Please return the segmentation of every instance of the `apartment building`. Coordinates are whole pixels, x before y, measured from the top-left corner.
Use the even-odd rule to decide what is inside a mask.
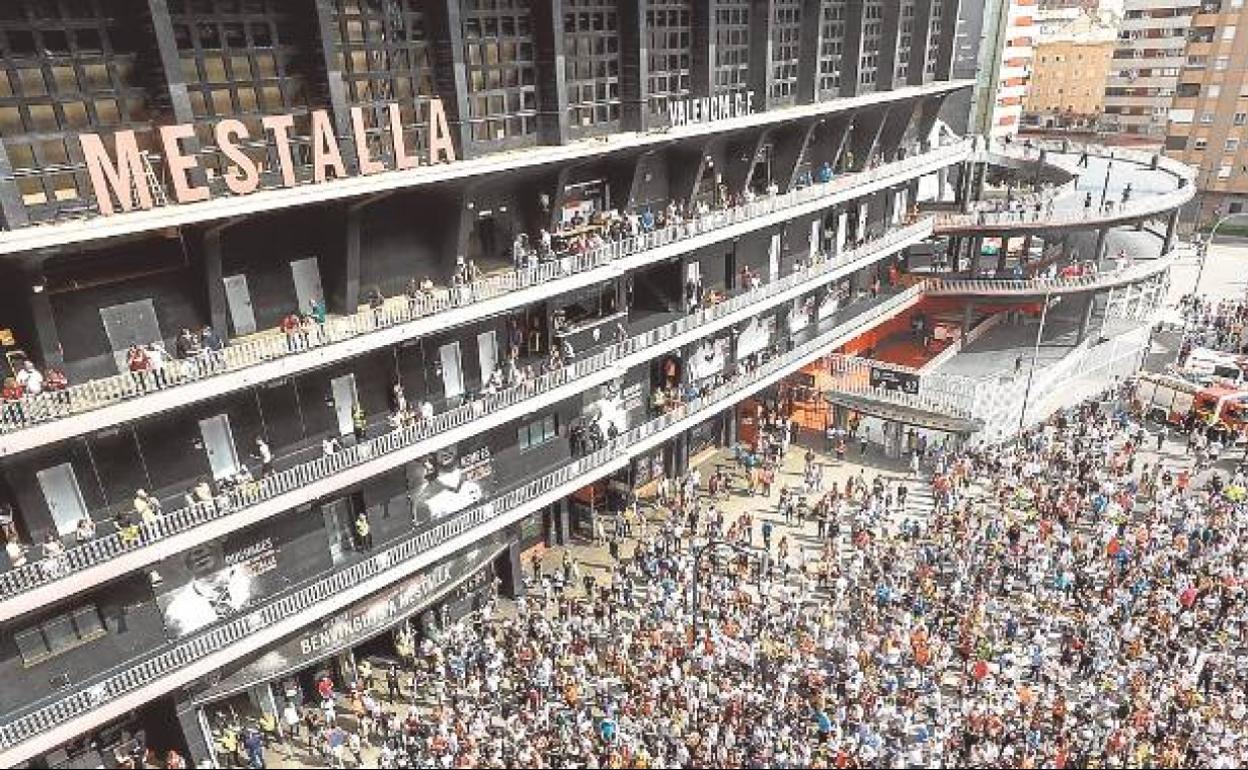
[[[959,133],[996,137],[1012,136],[1018,132],[1030,78],[1034,48],[1034,26],[1035,0],[984,0],[974,6],[965,5],[957,37],[954,69],[956,76],[976,80],[973,91],[952,97],[946,112],[946,122]]]
[[[971,84],[951,79],[958,0],[9,0],[0,6],[0,338],[7,370],[0,430],[0,672],[0,763],[6,766],[103,766],[143,734],[149,745],[177,745],[197,762],[226,764],[213,737],[214,715],[253,705],[269,712],[323,670],[351,670],[360,644],[403,645],[478,606],[485,591],[521,592],[527,551],[563,541],[659,475],[679,476],[699,452],[738,440],[762,397],[781,379],[908,311],[919,292],[886,279],[901,253],[933,231],[930,219],[911,217],[919,179],[965,162],[969,147],[928,143],[943,100]],[[1001,23],[993,133],[1015,128],[1027,77],[1029,3],[1013,2]]]
[[[1147,139],[1161,144],[1166,138],[1171,103],[1176,91],[1179,74],[1187,62],[1187,43],[1193,15],[1201,4],[1198,0],[1126,0],[1118,41],[1106,86],[1103,126],[1105,130]]]
[[[1192,17],[1185,59],[1177,82],[1165,145],[1166,154],[1197,168],[1198,196],[1192,213],[1199,222],[1209,222],[1221,214],[1242,213],[1248,203],[1248,63],[1248,11],[1243,0],[1214,0],[1200,5]]]
[[[1040,25],[1041,33],[1035,47],[1031,79],[1024,107],[1024,120],[1026,124],[1044,127],[1095,127],[1104,107],[1105,87],[1117,38],[1116,28],[1095,15],[1080,11],[1074,18]]]

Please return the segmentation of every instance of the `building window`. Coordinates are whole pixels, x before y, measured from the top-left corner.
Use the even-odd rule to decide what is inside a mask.
[[[1234,40],[1236,33],[1236,26],[1230,25],[1222,28],[1222,41],[1230,41]]]
[[[85,172],[76,169],[69,153],[77,151],[76,134],[133,129],[139,134],[139,147],[145,150],[156,148],[151,129],[147,96],[143,87],[146,75],[139,66],[136,38],[117,15],[97,2],[51,2],[47,0],[6,0],[0,4],[0,130],[14,174],[15,184],[31,220],[50,220],[62,215],[78,215],[90,209],[93,191]]]
[[[1225,71],[1229,65],[1229,56],[1219,56],[1215,58],[1214,69],[1218,71]]]
[[[169,0],[170,17],[194,117],[202,120],[196,132],[205,150],[206,163],[219,177],[234,165],[216,151],[213,123],[225,117],[236,117],[246,125],[253,142],[243,147],[247,155],[264,169],[278,168],[277,152],[260,123],[263,116],[279,114],[307,115],[308,105],[305,81],[300,69],[309,40],[298,37],[297,32],[307,28],[289,4],[278,0],[258,0],[246,3],[229,0]],[[308,130],[297,122],[292,138],[296,167],[308,164],[307,146],[298,133]]]
[[[565,75],[567,84],[569,125],[573,128],[605,125],[620,119],[619,77],[620,61],[618,13],[614,3],[609,0],[564,0],[564,19]]]
[[[1248,118],[1248,113],[1240,112],[1236,112],[1233,116],[1233,125],[1238,126],[1243,126]]]
[[[24,666],[30,667],[108,634],[102,623],[98,609],[93,605],[87,605],[45,621],[36,626],[14,633],[14,639]]]
[[[1202,112],[1200,119],[1200,124],[1213,124],[1214,115],[1212,112]]]
[[[925,54],[925,77],[934,77],[936,73],[936,66],[940,48],[940,32],[943,21],[943,0],[933,0],[930,10],[929,23],[928,48]],[[953,14],[952,22],[956,23],[957,14]]]
[[[896,60],[894,68],[894,86],[905,86],[908,77],[910,57],[910,49],[912,44],[915,10],[914,0],[903,0],[901,7],[901,13]]]
[[[374,157],[395,158],[389,123],[389,104],[398,103],[406,144],[419,156],[427,150],[428,105],[435,92],[433,67],[423,12],[418,0],[391,0],[384,4],[360,0],[335,0],[332,32],[335,57],[343,74],[349,104],[363,108],[368,143]]]
[[[822,96],[839,96],[841,85],[841,68],[845,30],[845,18],[846,0],[831,0],[821,5],[821,31],[819,65],[819,91]]]
[[[1232,165],[1221,165],[1216,176],[1220,179],[1228,179],[1231,175]]]
[[[647,21],[649,77],[649,102],[651,114],[666,118],[668,101],[683,99],[690,93],[691,52],[691,0],[652,0],[647,5]]]
[[[1220,96],[1220,92],[1221,88],[1220,85],[1213,84],[1208,87],[1208,92],[1207,94],[1209,98],[1216,98]]]
[[[1231,138],[1226,140],[1225,145],[1225,152],[1234,152],[1238,150],[1239,140],[1235,138]]]
[[[1194,139],[1193,149],[1197,151],[1204,151],[1207,146],[1207,139],[1202,137]]]
[[[558,435],[555,415],[549,415],[541,419],[518,427],[518,441],[521,452],[541,446],[555,439]]]
[[[531,25],[530,0],[461,0],[466,72],[468,84],[468,104],[472,138],[476,141],[494,141],[526,137],[536,133],[536,77],[534,48]]]
[[[882,0],[866,0],[863,11],[863,24],[862,47],[859,63],[858,93],[874,92],[877,81],[880,48],[882,39],[884,10]]]
[[[715,56],[715,92],[720,93],[745,89],[749,82],[750,0],[715,0],[716,27],[715,32],[716,47]]]

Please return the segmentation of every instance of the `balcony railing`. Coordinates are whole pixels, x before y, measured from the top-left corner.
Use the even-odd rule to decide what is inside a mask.
[[[1031,295],[1107,289],[1136,282],[1152,277],[1170,268],[1176,259],[1173,251],[1156,259],[1144,260],[1124,268],[1067,278],[1039,278],[1016,280],[969,280],[930,278],[927,282],[927,293],[934,296],[947,295]]]
[[[937,373],[924,373],[914,368],[852,356],[832,355],[829,359],[831,377],[830,388],[840,392],[877,398],[916,409],[966,419],[971,419],[975,400],[976,381],[969,378]],[[870,385],[870,374],[872,368],[883,369],[918,378],[918,393],[910,393]]]
[[[727,319],[743,310],[761,312],[777,304],[788,292],[814,290],[840,272],[931,234],[931,218],[924,218],[832,258],[825,258],[755,290],[744,292],[716,305],[607,347],[601,352],[504,391],[475,400],[426,420],[264,477],[217,496],[214,500],[173,510],[154,521],[104,535],[59,554],[0,573],[0,604],[35,589],[51,585],[62,579],[233,514],[423,442],[614,367],[625,368],[655,356],[657,348],[668,340]],[[0,617],[10,616],[11,609],[2,609]]]
[[[763,197],[743,205],[611,243],[585,254],[561,258],[534,268],[522,269],[448,289],[435,289],[407,302],[387,303],[384,307],[328,319],[306,336],[267,335],[229,345],[217,353],[190,360],[172,360],[158,371],[128,372],[5,403],[0,420],[0,435],[51,420],[92,411],[150,393],[350,340],[379,330],[393,327],[602,267],[630,256],[794,208],[855,187],[906,174],[966,154],[970,144],[961,142],[896,162],[785,193]]]
[[[493,524],[495,530],[524,514],[523,506],[570,484],[587,484],[612,468],[619,457],[647,449],[647,444],[669,429],[691,425],[801,365],[840,338],[863,325],[892,314],[921,295],[923,288],[919,283],[866,312],[843,323],[684,405],[621,434],[601,449],[496,498],[461,513],[427,531],[383,549],[367,559],[270,600],[262,606],[99,675],[67,694],[32,706],[0,727],[0,748],[7,750],[96,710],[99,706],[116,702],[163,679],[182,679],[165,683],[165,689],[177,687],[197,675],[193,665],[205,657],[253,639],[257,632],[286,624],[313,608],[466,534]]]

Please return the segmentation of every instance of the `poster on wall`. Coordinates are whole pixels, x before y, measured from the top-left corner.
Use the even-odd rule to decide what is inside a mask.
[[[737,340],[737,349],[736,358],[740,360],[765,349],[772,341],[776,326],[776,319],[774,315],[763,317],[755,317],[743,328]]]
[[[305,627],[262,655],[241,666],[195,699],[200,703],[225,697],[237,691],[316,663],[347,648],[355,646],[392,628],[439,602],[449,606],[447,613],[437,613],[456,620],[470,610],[473,597],[490,586],[494,579],[494,562],[507,547],[495,536],[469,550],[447,558],[381,592],[361,601],[330,617]]]
[[[332,564],[328,540],[321,517],[304,515],[296,512],[200,546],[159,562],[156,571],[161,580],[155,587],[157,603],[169,638],[177,639],[242,612],[259,601],[293,584],[330,568]]]
[[[725,370],[728,365],[730,338],[724,337],[703,343],[697,346],[687,363],[690,379],[695,382],[720,374]]]
[[[914,373],[910,373],[872,366],[869,375],[871,387],[899,391],[910,394],[917,394],[919,390],[919,376]]]

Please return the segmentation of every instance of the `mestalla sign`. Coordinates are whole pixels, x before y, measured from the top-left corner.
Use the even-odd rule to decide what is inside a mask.
[[[155,199],[134,129],[113,132],[111,154],[101,134],[89,133],[79,135],[84,162],[101,214],[153,208]],[[284,188],[297,185],[292,145],[295,118],[293,114],[266,115],[260,120],[263,135],[277,159],[271,168],[245,153],[244,146],[259,140],[241,120],[230,118],[212,124],[215,147],[230,163],[222,175],[225,187],[232,195],[247,195],[259,189],[263,173],[278,171]],[[393,154],[389,159],[374,157],[368,143],[363,108],[351,107],[350,114],[354,174],[367,175],[457,160],[455,148],[441,99],[429,100],[428,147],[424,159],[414,153],[404,135],[400,105],[394,101],[386,105]],[[196,125],[184,123],[159,127],[159,142],[176,204],[206,201],[214,194],[202,178],[214,172],[200,167],[200,158],[183,144],[196,137]],[[320,109],[309,112],[312,183],[321,183],[350,176],[329,111]]]

